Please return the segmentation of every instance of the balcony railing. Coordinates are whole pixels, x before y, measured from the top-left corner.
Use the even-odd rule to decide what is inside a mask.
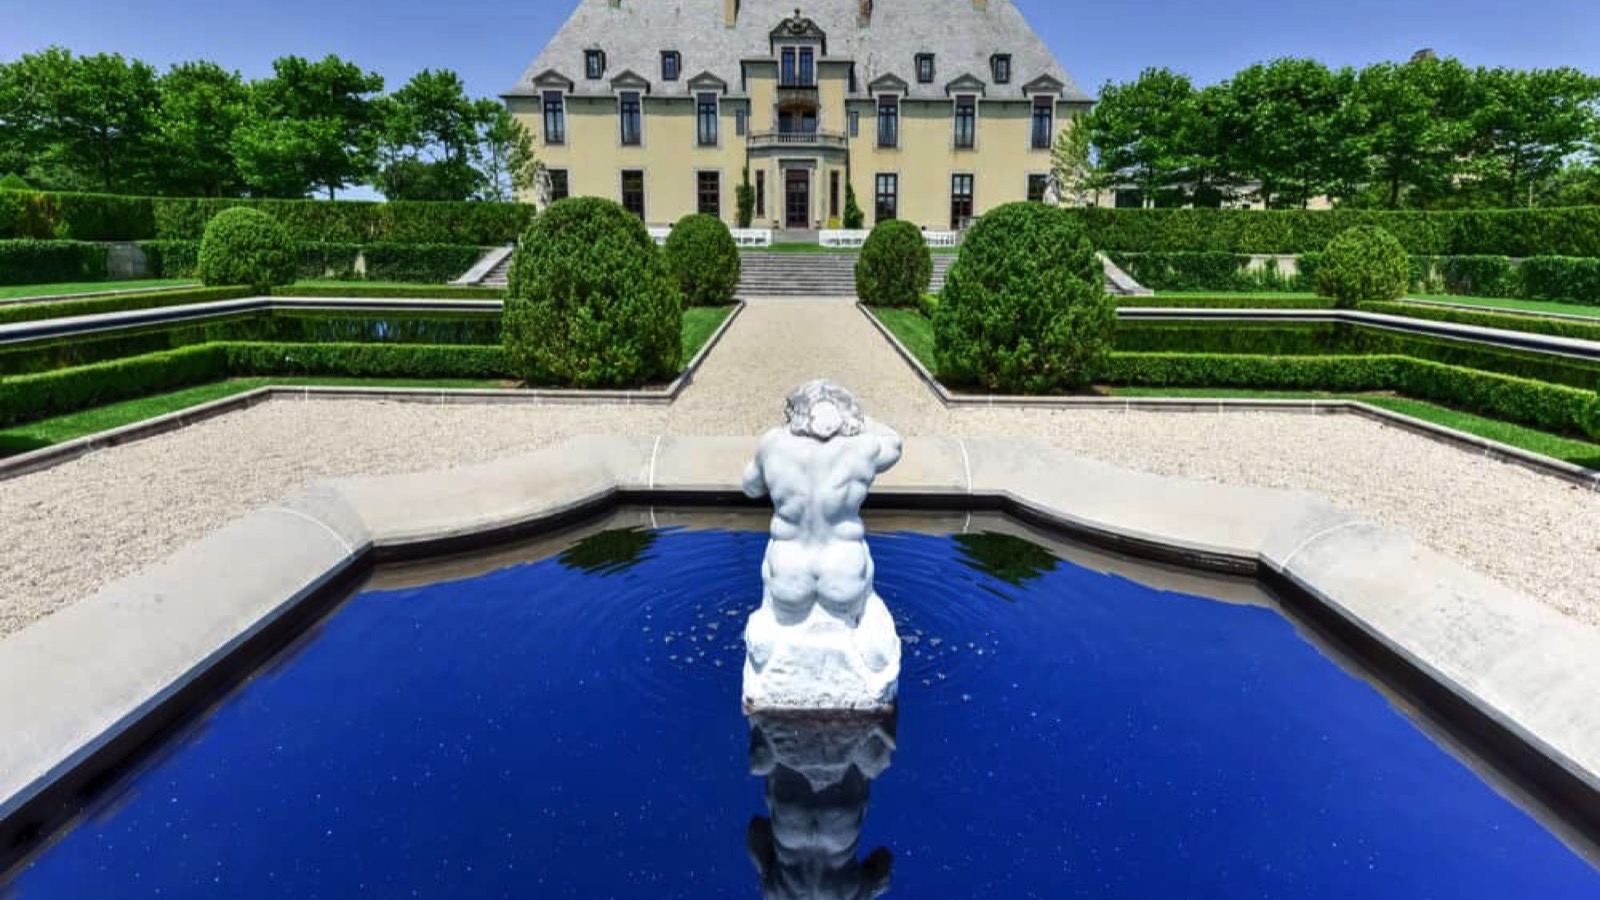
[[[798,104],[816,106],[819,101],[819,91],[815,85],[806,85],[794,84],[792,85],[780,85],[777,91],[777,103],[780,107]]]
[[[749,137],[749,146],[753,149],[765,147],[788,147],[815,146],[844,148],[847,144],[847,137],[842,133],[818,130],[786,132],[773,130],[774,131],[752,132]]]

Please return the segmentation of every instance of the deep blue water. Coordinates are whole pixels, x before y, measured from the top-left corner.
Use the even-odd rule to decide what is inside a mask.
[[[750,773],[748,724],[739,711],[742,618],[760,599],[761,532],[609,531],[557,557],[424,588],[367,591],[348,601],[293,653],[239,691],[13,879],[16,898],[228,897],[233,898],[756,898],[763,888],[745,845],[752,818],[768,815],[763,779]],[[858,858],[883,846],[892,858],[890,898],[1542,898],[1600,897],[1600,874],[1395,711],[1375,689],[1334,665],[1273,610],[1165,592],[1067,563],[1012,537],[874,535],[878,583],[908,643],[893,764],[872,783]]]

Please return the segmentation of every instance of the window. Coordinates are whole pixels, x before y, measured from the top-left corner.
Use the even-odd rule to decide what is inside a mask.
[[[759,218],[765,218],[766,214],[766,185],[765,170],[758,170],[756,173],[755,192],[755,215]]]
[[[564,102],[563,95],[556,91],[552,91],[544,93],[544,140],[546,144],[564,144],[565,133],[564,120]]]
[[[642,143],[642,128],[640,95],[636,93],[625,93],[620,96],[619,105],[621,132],[621,144],[626,145],[638,145]]]
[[[1039,97],[1034,100],[1032,114],[1031,145],[1033,149],[1042,150],[1051,149],[1052,143],[1054,101],[1047,97]]]
[[[962,229],[973,216],[973,208],[974,176],[970,174],[956,174],[952,176],[950,228],[954,230]]]
[[[961,96],[956,99],[954,126],[955,126],[954,143],[956,148],[969,149],[975,147],[975,98],[971,96]]]
[[[624,170],[621,174],[621,204],[629,212],[643,219],[645,215],[644,171],[640,170]]]
[[[933,83],[935,73],[934,64],[935,56],[930,53],[922,53],[916,55],[916,69],[918,83]]]
[[[605,56],[602,50],[585,50],[585,71],[587,79],[597,80],[602,78],[605,70]]]
[[[898,147],[898,98],[891,96],[880,97],[878,113],[878,146],[885,148]]]
[[[997,84],[1005,84],[1011,81],[1011,55],[997,54],[991,58],[991,68],[993,81]]]
[[[1119,189],[1114,192],[1114,208],[1125,209],[1131,208],[1135,209],[1144,208],[1144,203],[1142,193],[1135,189]]]
[[[748,128],[747,121],[747,112],[743,108],[735,110],[735,117],[736,135],[742,137],[746,136]]]
[[[713,171],[702,171],[697,174],[697,211],[702,214],[720,218],[720,173]]]
[[[785,87],[794,86],[796,82],[796,53],[794,48],[788,47],[781,50],[780,86]]]
[[[679,79],[681,70],[681,56],[678,51],[662,51],[661,58],[662,81],[675,81]]]
[[[886,221],[896,218],[897,214],[897,200],[898,176],[894,174],[877,174],[876,179],[875,208],[875,223]]]
[[[697,137],[699,146],[715,146],[718,142],[718,102],[715,94],[699,94],[697,104]]]
[[[812,48],[807,47],[799,49],[799,87],[810,87],[815,86],[814,53]]]
[[[847,115],[849,137],[854,138],[859,137],[860,121],[860,110],[850,110]]]
[[[568,171],[564,169],[547,169],[549,190],[548,200],[552,203],[570,196]]]
[[[830,173],[830,193],[829,214],[831,218],[840,218],[840,173],[836,170]]]
[[[1027,200],[1031,202],[1044,202],[1048,191],[1049,183],[1049,176],[1045,174],[1028,174],[1027,179]]]

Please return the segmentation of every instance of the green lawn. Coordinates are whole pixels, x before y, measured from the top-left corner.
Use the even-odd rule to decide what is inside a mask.
[[[506,382],[497,380],[446,379],[442,380],[374,379],[338,377],[250,377],[232,379],[113,404],[0,430],[0,456],[13,455],[151,418],[270,385],[283,386],[321,386],[450,388],[501,388]],[[685,313],[683,327],[684,363],[693,358],[732,311],[733,306],[689,308]]]
[[[395,379],[252,377],[212,383],[109,405],[0,430],[0,456],[13,455],[181,410],[269,385],[296,386],[308,385],[327,386],[445,388],[497,388],[502,382],[490,380],[436,380],[430,381]]]
[[[734,307],[730,305],[717,307],[689,307],[685,310],[682,327],[683,365],[687,365],[701,349],[732,311]]]
[[[112,291],[172,289],[197,286],[199,281],[179,279],[142,279],[113,281],[58,283],[26,285],[0,285],[0,300],[39,298],[62,295]]]
[[[1413,295],[1406,299],[1482,308],[1496,311],[1522,313],[1534,315],[1549,314],[1576,316],[1590,318],[1600,318],[1600,307],[1574,304],[1527,300],[1449,295]]]
[[[1555,435],[1519,425],[1462,412],[1427,402],[1386,394],[1345,394],[1297,391],[1272,391],[1220,388],[1166,388],[1114,387],[1104,389],[1110,396],[1147,397],[1289,399],[1357,399],[1369,404],[1585,467],[1600,469],[1600,444]],[[930,320],[915,311],[899,309],[873,309],[873,313],[929,371],[935,371],[932,353],[933,336]]]

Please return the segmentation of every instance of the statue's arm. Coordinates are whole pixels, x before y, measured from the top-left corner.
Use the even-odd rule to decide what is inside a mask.
[[[875,420],[867,419],[867,429],[878,441],[878,448],[876,456],[876,470],[880,473],[885,472],[900,460],[903,450],[903,444],[901,436],[888,426]]]
[[[753,498],[765,496],[769,492],[764,476],[762,465],[762,451],[758,449],[756,456],[746,465],[743,475],[743,491],[746,496]]]

